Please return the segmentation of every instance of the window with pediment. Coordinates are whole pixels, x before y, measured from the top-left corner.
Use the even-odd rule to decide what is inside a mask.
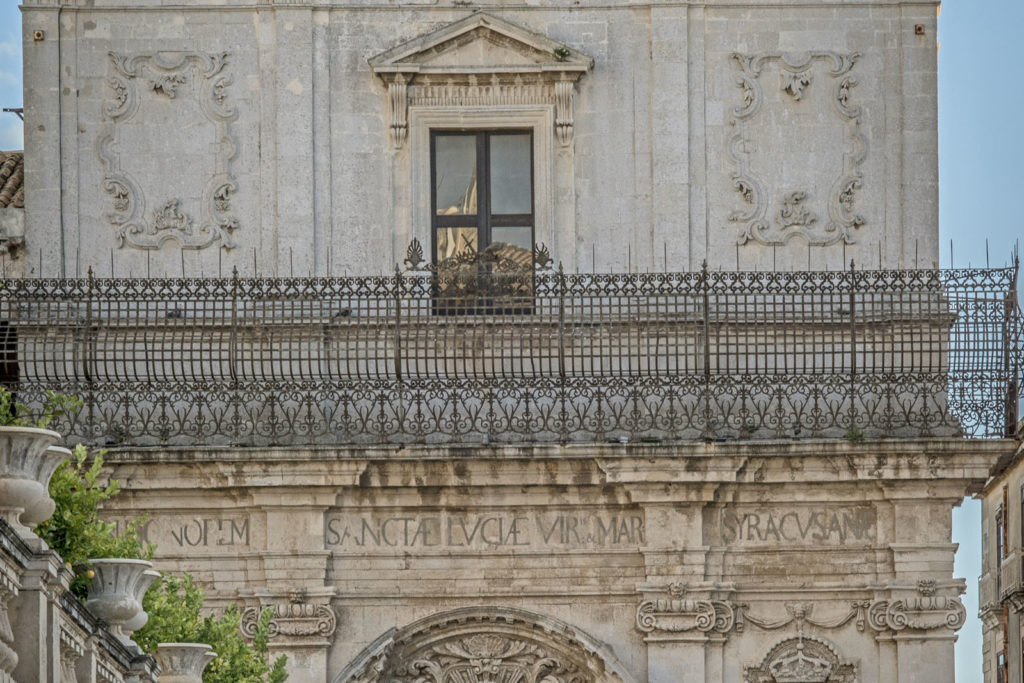
[[[463,19],[400,44],[369,60],[372,72],[386,85],[392,178],[397,202],[393,209],[393,236],[396,254],[414,239],[429,246],[443,294],[472,296],[454,307],[457,312],[473,312],[472,297],[480,296],[487,311],[502,312],[525,310],[519,304],[497,306],[502,295],[527,300],[532,289],[532,250],[540,242],[557,251],[559,239],[573,245],[575,228],[573,159],[575,82],[593,67],[593,60],[578,50],[492,15],[476,12]],[[521,272],[496,279],[493,274],[514,272],[522,264],[530,277],[524,281]]]

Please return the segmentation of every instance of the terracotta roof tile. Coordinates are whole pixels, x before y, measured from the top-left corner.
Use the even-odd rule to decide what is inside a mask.
[[[0,152],[0,208],[10,207],[19,208],[24,208],[24,153],[20,151],[14,152]]]

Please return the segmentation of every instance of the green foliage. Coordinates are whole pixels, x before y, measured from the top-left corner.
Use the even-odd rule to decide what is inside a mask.
[[[147,593],[143,604],[150,619],[145,627],[134,634],[133,638],[143,649],[153,652],[159,642],[201,642],[211,645],[218,657],[204,670],[203,683],[283,683],[288,677],[284,669],[286,657],[282,655],[269,665],[267,655],[271,609],[263,610],[252,645],[246,643],[240,633],[241,613],[234,605],[230,605],[222,616],[201,616],[204,599],[202,591],[194,584],[191,576],[187,574],[182,577],[166,577],[159,580]]]
[[[151,559],[154,547],[142,541],[140,531],[143,519],[126,524],[122,532],[118,535],[116,526],[100,519],[98,513],[99,506],[119,492],[118,482],[112,480],[104,485],[100,480],[103,452],[98,453],[90,464],[88,450],[81,444],[74,449],[72,457],[57,468],[50,482],[50,494],[57,506],[51,518],[38,526],[36,532],[77,572],[71,588],[76,595],[84,599],[90,579],[87,559],[112,557],[123,558]]]
[[[59,417],[76,410],[83,405],[82,401],[76,397],[58,393],[48,390],[41,411],[34,413],[27,405],[17,402],[14,397],[7,389],[0,387],[0,426],[13,426],[34,427],[44,429],[49,428],[53,421]]]
[[[149,617],[147,625],[132,636],[144,649],[152,653],[159,642],[195,642],[210,644],[218,656],[204,671],[204,683],[283,683],[288,677],[284,669],[286,658],[282,655],[271,664],[267,662],[267,647],[271,609],[263,612],[252,646],[246,643],[240,632],[241,614],[232,604],[223,616],[202,616],[204,596],[188,574],[183,577],[166,576],[154,583],[144,597],[143,605]],[[156,547],[142,540],[141,531],[144,520],[130,522],[120,528],[99,518],[98,508],[120,491],[116,480],[101,482],[103,452],[97,453],[91,461],[86,447],[77,445],[70,459],[58,467],[50,481],[50,494],[57,506],[50,519],[37,527],[36,532],[77,572],[71,590],[84,601],[91,576],[87,559],[105,557],[151,559]],[[4,392],[0,394],[0,422],[14,414],[9,394]]]
[[[853,444],[864,442],[866,435],[864,431],[855,426],[851,426],[845,433],[844,438],[849,442]]]

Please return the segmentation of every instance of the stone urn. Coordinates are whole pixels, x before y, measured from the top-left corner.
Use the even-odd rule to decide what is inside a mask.
[[[53,431],[29,427],[1,426],[0,431],[0,514],[21,536],[35,537],[27,525],[35,525],[48,518],[53,511],[53,502],[48,493],[49,481],[58,465],[70,456],[70,450],[52,447],[60,438],[60,434]]]
[[[160,572],[152,569],[146,569],[140,576],[139,581],[135,589],[135,596],[140,605],[143,603],[143,599],[146,593],[155,580],[161,577]],[[148,621],[148,614],[144,611],[140,611],[137,615],[123,624],[122,629],[123,633],[129,637],[136,631],[142,628]]]
[[[125,624],[138,617],[139,613],[143,611],[139,589],[143,581],[152,580],[145,576],[145,572],[152,571],[152,564],[146,560],[113,558],[89,559],[89,565],[94,573],[88,592],[86,607],[94,614],[108,623],[111,632],[125,642],[131,642],[123,628]]]
[[[216,656],[210,645],[193,643],[159,643],[155,657],[161,669],[158,683],[202,683],[202,674],[205,668]]]

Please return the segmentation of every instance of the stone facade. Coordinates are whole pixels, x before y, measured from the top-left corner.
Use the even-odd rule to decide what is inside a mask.
[[[1011,681],[1021,678],[1024,665],[1024,631],[1022,627],[1022,613],[1024,609],[1024,576],[1022,572],[1024,553],[1024,532],[1022,526],[1024,507],[1024,467],[1021,463],[1024,455],[1024,446],[1019,446],[1014,457],[1001,462],[979,496],[982,503],[982,574],[979,580],[979,605],[983,628],[983,669],[986,682]]]
[[[1013,447],[1006,442],[927,439],[853,444],[840,440],[736,444],[271,449],[111,450],[106,461],[124,486],[114,518],[149,513],[148,538],[158,544],[158,564],[191,572],[209,588],[215,604],[243,601],[252,610],[274,606],[271,647],[289,655],[294,681],[489,680],[451,672],[484,665],[500,680],[567,681],[952,681],[953,641],[965,618],[962,580],[952,579],[951,511],[970,483],[983,481],[994,459]],[[808,678],[784,678],[794,671],[813,671]]]
[[[410,243],[431,244],[431,131],[517,130],[532,134],[533,236],[566,271],[741,270],[842,269],[854,258],[864,268],[931,268],[938,265],[935,2],[606,2],[310,2],[212,0],[181,7],[150,0],[24,1],[26,274],[54,276],[105,275],[342,275],[392,271]],[[271,650],[288,654],[293,682],[584,683],[952,681],[953,641],[966,616],[953,570],[950,511],[1015,444],[930,435],[864,439],[851,411],[846,438],[783,438],[782,421],[734,442],[621,443],[243,447],[115,447],[105,461],[124,490],[109,513],[116,520],[145,514],[161,568],[194,573],[216,605],[243,602],[247,632],[261,609],[272,606]],[[842,410],[841,401],[825,394],[808,411]],[[910,408],[906,417],[929,432],[927,408]],[[182,320],[184,311],[168,309],[160,324]]]
[[[695,270],[706,259],[712,268],[842,268],[853,258],[863,267],[931,267],[937,263],[936,2],[813,2],[794,6],[759,0],[727,4],[610,2],[595,8],[570,2],[508,3],[244,3],[225,0],[180,7],[154,2],[28,0],[24,6],[26,165],[29,271],[48,275],[105,274],[176,274],[259,273],[265,275],[390,272],[413,237],[429,245],[429,182],[424,131],[438,127],[521,127],[535,129],[536,236],[568,270]]]

